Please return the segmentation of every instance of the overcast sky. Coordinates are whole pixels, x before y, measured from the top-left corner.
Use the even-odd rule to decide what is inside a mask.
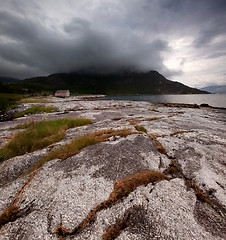
[[[89,68],[95,69],[116,70],[124,68],[130,68],[144,71],[151,70],[156,70],[169,79],[179,81],[187,85],[197,87],[226,84],[226,0],[5,0],[1,0],[0,17],[0,76],[9,76],[19,78],[25,78],[43,75],[47,75],[58,72],[69,72]]]

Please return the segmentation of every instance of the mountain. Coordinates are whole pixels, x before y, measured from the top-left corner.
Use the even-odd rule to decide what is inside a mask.
[[[0,77],[0,83],[9,83],[19,81],[19,79],[9,77],[1,76]]]
[[[201,88],[201,90],[210,92],[211,93],[225,94],[226,92],[226,85],[223,85],[219,86],[208,86],[210,87]]]
[[[38,91],[55,91],[58,89],[69,89],[72,93],[87,94],[95,94],[99,93],[106,94],[191,94],[208,93],[203,91],[183,85],[182,83],[171,81],[167,79],[162,75],[155,71],[150,71],[145,73],[128,71],[124,71],[113,73],[97,73],[81,71],[70,73],[59,73],[50,75],[46,77],[39,77],[27,79],[11,84],[12,88],[25,88],[29,90]]]

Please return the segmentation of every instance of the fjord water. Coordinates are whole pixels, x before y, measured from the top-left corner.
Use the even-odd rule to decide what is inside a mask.
[[[226,94],[183,94],[179,95],[109,95],[104,98],[104,99],[109,100],[127,100],[142,101],[146,101],[160,103],[174,103],[193,104],[197,104],[199,105],[205,103],[211,105],[209,106],[217,107],[221,107],[226,108]]]

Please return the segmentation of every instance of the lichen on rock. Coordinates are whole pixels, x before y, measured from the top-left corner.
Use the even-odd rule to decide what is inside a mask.
[[[60,111],[47,114],[47,120],[69,117],[74,118],[87,118],[92,120],[93,124],[70,129],[66,131],[65,138],[59,142],[40,150],[12,158],[0,163],[0,239],[58,239],[63,237],[69,239],[197,239],[222,240],[226,238],[225,222],[226,208],[225,190],[226,186],[225,149],[225,111],[205,108],[170,107],[146,102],[88,100],[78,99],[74,102],[73,97],[66,99],[48,99]],[[98,136],[98,141],[80,148],[75,154],[68,155],[64,158],[56,157],[40,165],[36,165],[39,160],[57,149],[66,149],[62,147],[82,136]],[[0,124],[0,141],[2,145],[14,130],[10,127],[30,121],[28,116]],[[42,121],[42,114],[33,115],[33,121]],[[35,166],[40,166],[34,169],[28,174],[28,170]],[[133,127],[139,124],[142,128],[137,129]],[[201,198],[202,193],[209,201]],[[45,107],[50,103],[42,103]],[[26,102],[26,107],[31,106]]]

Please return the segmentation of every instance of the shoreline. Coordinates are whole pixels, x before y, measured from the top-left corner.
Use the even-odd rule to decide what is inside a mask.
[[[142,94],[143,95],[136,94],[138,95],[133,95],[129,94],[131,95],[107,95],[104,99],[111,100],[129,100],[142,101],[146,101],[154,103],[169,103],[188,104],[192,104],[196,105],[207,104],[214,107],[226,108],[225,100],[226,96],[226,94],[185,94],[157,95],[152,95],[146,94],[148,95]]]

